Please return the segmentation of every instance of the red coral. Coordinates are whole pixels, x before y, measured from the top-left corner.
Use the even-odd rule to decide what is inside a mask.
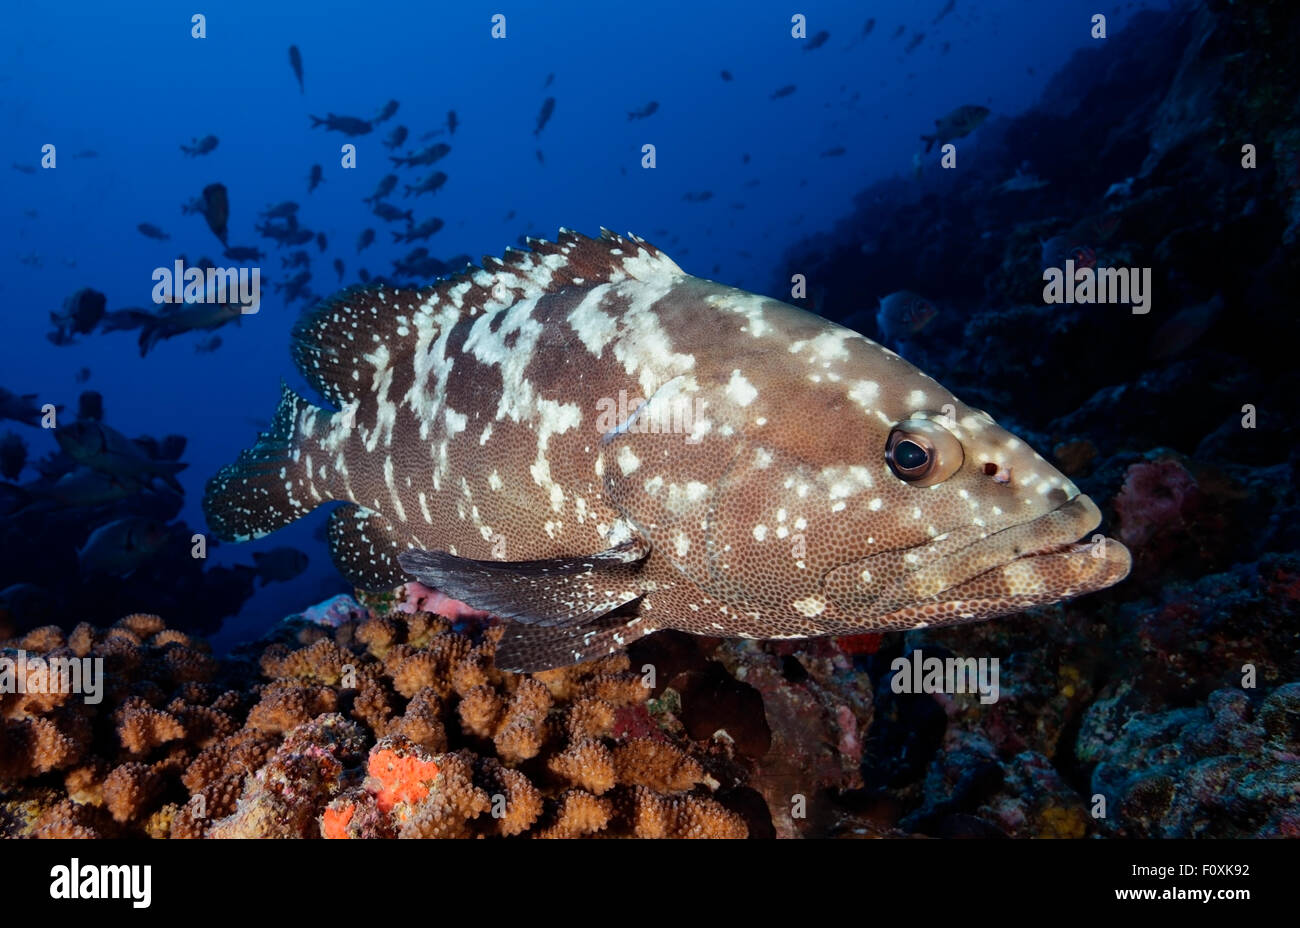
[[[343,839],[348,837],[347,828],[351,821],[355,810],[355,805],[349,801],[339,807],[328,806],[322,816],[321,827],[321,834],[328,839]]]
[[[428,795],[431,783],[438,777],[439,768],[436,763],[422,756],[423,751],[411,751],[398,739],[389,739],[386,744],[377,745],[370,755],[367,770],[374,783],[376,800],[381,811],[386,813],[399,803],[417,803]]]
[[[1199,492],[1195,478],[1178,461],[1168,458],[1131,465],[1128,469],[1124,485],[1114,503],[1120,523],[1119,538],[1127,545],[1141,547],[1160,531],[1178,530],[1185,527],[1188,517],[1198,500]]]

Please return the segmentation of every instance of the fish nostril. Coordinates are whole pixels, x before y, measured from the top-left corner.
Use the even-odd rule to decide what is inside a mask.
[[[1010,485],[1012,475],[1012,471],[1010,467],[1000,465],[994,462],[984,462],[982,469],[984,474],[993,478],[995,482],[1004,485]]]

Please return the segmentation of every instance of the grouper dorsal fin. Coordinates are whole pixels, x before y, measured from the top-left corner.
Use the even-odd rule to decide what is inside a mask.
[[[637,580],[643,563],[650,550],[649,541],[635,534],[631,539],[595,555],[514,562],[473,560],[438,551],[408,550],[397,556],[401,567],[420,582],[473,607],[527,626],[574,627],[589,624],[604,614],[638,598],[643,592]]]
[[[604,228],[596,240],[562,228],[555,241],[527,238],[529,250],[507,249],[504,258],[485,256],[482,268],[470,266],[463,271],[419,289],[402,289],[384,285],[351,287],[324,301],[300,318],[293,330],[292,356],[303,377],[333,404],[341,408],[370,389],[370,368],[362,359],[382,352],[389,361],[430,349],[457,321],[507,307],[521,300],[576,287],[585,289],[629,279],[644,279],[662,274],[681,275],[681,269],[654,246],[634,235],[620,236]]]

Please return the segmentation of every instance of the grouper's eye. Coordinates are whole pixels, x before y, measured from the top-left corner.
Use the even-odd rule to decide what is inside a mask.
[[[912,485],[927,487],[944,481],[959,469],[965,457],[960,441],[946,429],[933,420],[923,419],[910,419],[900,423],[891,431],[886,444],[886,460],[895,476]]]

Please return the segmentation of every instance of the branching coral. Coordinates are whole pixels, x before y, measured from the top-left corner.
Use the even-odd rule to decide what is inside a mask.
[[[168,628],[155,616],[133,615],[102,631],[82,623],[66,635],[55,627],[36,629],[18,642],[51,653],[104,657],[106,699],[96,707],[62,693],[4,698],[0,776],[17,791],[0,799],[0,821],[14,834],[203,837],[572,837],[591,835],[743,835],[744,821],[708,797],[717,784],[689,743],[647,736],[649,691],[622,654],[581,666],[529,676],[501,673],[492,663],[499,629],[457,629],[441,615],[396,613],[351,618],[334,627],[286,623],[254,660],[214,659],[203,642]],[[60,786],[40,779],[62,769]],[[619,721],[631,711],[639,722]]]

